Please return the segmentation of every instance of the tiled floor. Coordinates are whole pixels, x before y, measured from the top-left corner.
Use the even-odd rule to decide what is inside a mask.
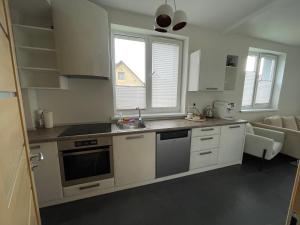
[[[178,225],[276,225],[284,225],[296,169],[295,166],[290,165],[291,158],[281,155],[266,163],[264,171],[257,170],[260,160],[246,155],[242,166],[234,166],[168,181],[113,193],[65,204],[41,209],[43,225]]]

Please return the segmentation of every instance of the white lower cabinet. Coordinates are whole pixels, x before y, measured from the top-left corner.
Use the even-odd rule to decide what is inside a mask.
[[[243,152],[245,137],[245,125],[243,124],[235,124],[233,125],[223,126],[221,129],[220,147],[219,152],[219,164],[224,164],[237,163],[241,161]]]
[[[191,150],[190,165],[190,170],[216,165],[220,166],[224,165],[225,166],[229,164],[237,164],[241,162],[243,152],[245,136],[245,124],[232,124],[234,125],[222,126],[218,127],[196,128],[192,130]]]
[[[49,142],[47,143],[43,143],[31,144],[30,147],[31,155],[42,153],[44,158],[44,160],[38,162],[33,164],[39,165],[33,169],[37,191],[38,200],[41,205],[46,202],[61,199],[63,198],[62,184],[61,181],[59,161],[58,157],[58,153],[57,142]]]
[[[190,169],[195,169],[210,166],[217,164],[218,160],[218,149],[210,149],[208,150],[191,152],[190,165]]]
[[[220,135],[208,135],[210,136],[193,137],[191,141],[191,151],[196,151],[203,150],[207,149],[218,148],[219,144],[219,139]]]
[[[155,156],[156,136],[154,132],[150,133],[142,133],[129,135],[113,136],[113,141],[114,169],[115,185],[119,187],[125,186],[131,184],[142,182],[155,179]]]
[[[93,192],[100,191],[106,189],[113,188],[114,186],[114,178],[110,178],[106,179],[98,181],[86,183],[85,184],[73,185],[68,187],[64,187],[63,190],[64,196],[67,197],[75,195],[79,195],[86,194]]]

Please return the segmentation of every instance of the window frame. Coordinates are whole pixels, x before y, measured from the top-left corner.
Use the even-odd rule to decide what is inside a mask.
[[[111,30],[111,47],[112,51],[111,55],[112,69],[111,68],[112,74],[113,98],[114,102],[114,114],[133,115],[137,114],[137,109],[126,109],[118,110],[116,104],[116,92],[115,88],[116,84],[115,71],[115,47],[114,38],[121,38],[127,40],[139,40],[143,39],[145,42],[145,76],[146,98],[146,107],[147,108],[143,109],[143,114],[149,115],[162,114],[172,114],[181,112],[181,102],[183,70],[183,40],[167,37],[135,33],[121,31],[115,30]],[[172,107],[156,108],[152,107],[152,43],[162,43],[179,46],[178,69],[177,97],[177,102],[176,107]]]
[[[272,105],[274,93],[274,86],[277,74],[278,60],[278,55],[270,53],[260,52],[254,52],[252,51],[248,53],[248,56],[254,56],[258,59],[256,59],[255,72],[255,80],[254,87],[252,95],[252,103],[251,105],[243,106],[242,104],[242,110],[249,110],[254,109],[252,110],[267,109],[272,109]],[[261,63],[261,58],[266,56],[275,60],[274,72],[272,80],[270,98],[268,103],[255,103],[256,101],[258,84],[259,80],[259,70]],[[243,91],[243,96],[244,94],[244,89]],[[245,86],[245,82],[244,80],[244,84]],[[247,71],[244,72],[247,73]]]

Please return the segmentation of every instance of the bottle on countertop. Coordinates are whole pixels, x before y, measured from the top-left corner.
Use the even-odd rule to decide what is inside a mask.
[[[44,110],[40,108],[40,110],[39,108],[36,112],[37,118],[36,122],[37,124],[37,128],[44,128]]]
[[[204,108],[203,113],[205,116],[205,117],[209,118],[213,118],[214,116],[213,112],[213,108],[212,105],[208,105]]]

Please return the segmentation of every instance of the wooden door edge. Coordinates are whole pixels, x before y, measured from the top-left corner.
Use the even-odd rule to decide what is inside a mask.
[[[297,171],[293,187],[293,189],[290,202],[287,216],[286,221],[286,225],[289,225],[292,215],[293,211],[294,205],[296,198],[298,188],[300,179],[300,169],[299,164],[297,170]]]
[[[12,28],[10,12],[9,5],[9,0],[3,0],[6,19],[7,23],[8,33],[8,38],[10,45],[11,58],[13,65],[14,78],[15,82],[16,90],[16,96],[18,100],[18,104],[20,111],[20,116],[24,140],[25,142],[24,144],[26,152],[27,161],[30,178],[31,188],[33,193],[33,197],[35,204],[35,208],[38,224],[41,225],[40,211],[38,205],[38,201],[33,172],[31,171],[30,156],[30,151],[26,125],[24,114],[24,111],[22,97],[19,79],[19,77],[16,60],[15,49],[13,33]]]

